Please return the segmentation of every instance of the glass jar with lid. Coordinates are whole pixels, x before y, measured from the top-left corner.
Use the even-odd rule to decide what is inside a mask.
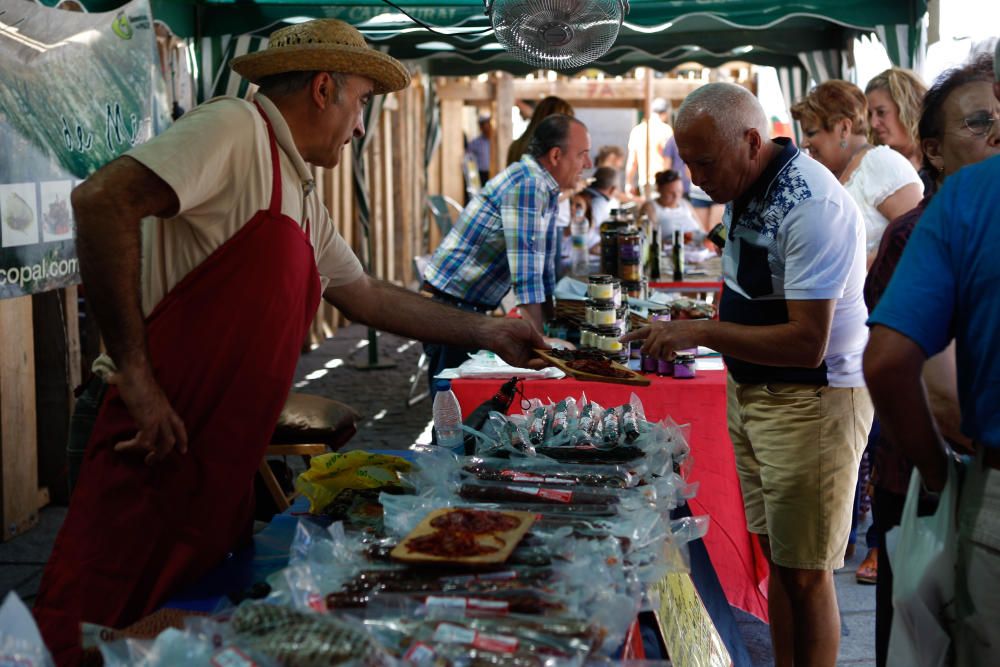
[[[618,310],[612,300],[592,300],[588,301],[586,306],[587,322],[595,327],[615,325]]]
[[[639,262],[641,260],[642,248],[642,238],[638,228],[634,226],[630,225],[619,230],[618,250],[619,252],[619,261],[623,263]]]
[[[640,281],[642,277],[640,261],[627,261],[621,260],[619,263],[619,276],[623,282],[636,282]]]
[[[642,283],[641,281],[622,281],[622,289],[629,299],[643,299]]]
[[[696,366],[695,355],[691,353],[677,353],[674,362],[673,376],[678,379],[692,379],[696,377]]]
[[[612,326],[600,327],[597,332],[598,340],[598,349],[606,353],[608,357],[614,361],[623,362],[627,362],[629,354],[628,347],[619,340],[623,334],[620,328]]]
[[[587,295],[592,299],[604,300],[613,298],[613,277],[608,274],[593,274],[588,277],[588,288]]]

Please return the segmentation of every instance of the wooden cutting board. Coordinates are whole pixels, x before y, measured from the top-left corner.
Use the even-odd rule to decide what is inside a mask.
[[[575,379],[583,381],[592,381],[614,383],[639,386],[648,386],[651,382],[649,378],[632,370],[625,366],[616,362],[611,363],[612,367],[629,373],[629,377],[610,377],[577,370],[567,366],[565,361],[549,354],[547,350],[535,349],[535,354],[555,366],[559,368]]]
[[[442,556],[416,551],[409,550],[407,544],[411,539],[441,531],[447,533],[448,529],[434,528],[431,523],[435,518],[453,512],[457,508],[445,508],[431,511],[392,551],[389,556],[399,561],[411,563],[447,563],[467,565],[486,565],[504,563],[535,521],[535,513],[519,511],[499,511],[499,513],[519,519],[519,525],[509,530],[478,534],[475,540],[482,545],[496,546],[498,550],[488,553],[465,557]]]

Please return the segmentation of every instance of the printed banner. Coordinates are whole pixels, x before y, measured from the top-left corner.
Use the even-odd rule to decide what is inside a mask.
[[[97,168],[165,128],[169,121],[164,84],[159,72],[149,0],[134,0],[113,12],[89,14],[47,8],[26,0],[0,0],[0,298],[15,297],[73,285],[80,281],[75,245],[75,226],[69,197],[73,188]]]

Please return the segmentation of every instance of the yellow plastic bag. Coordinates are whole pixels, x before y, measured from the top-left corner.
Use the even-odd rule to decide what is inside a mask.
[[[369,453],[361,450],[356,450],[345,454],[333,453],[324,454],[310,459],[310,469],[299,475],[295,482],[296,490],[310,500],[310,513],[316,513],[324,509],[345,489],[353,489],[358,490],[400,485],[398,473],[410,471],[411,463],[401,457]]]

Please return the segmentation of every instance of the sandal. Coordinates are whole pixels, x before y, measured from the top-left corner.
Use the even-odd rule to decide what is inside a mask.
[[[878,552],[878,548],[871,548],[868,552],[856,571],[856,581],[860,584],[867,584],[872,585],[877,584]]]

